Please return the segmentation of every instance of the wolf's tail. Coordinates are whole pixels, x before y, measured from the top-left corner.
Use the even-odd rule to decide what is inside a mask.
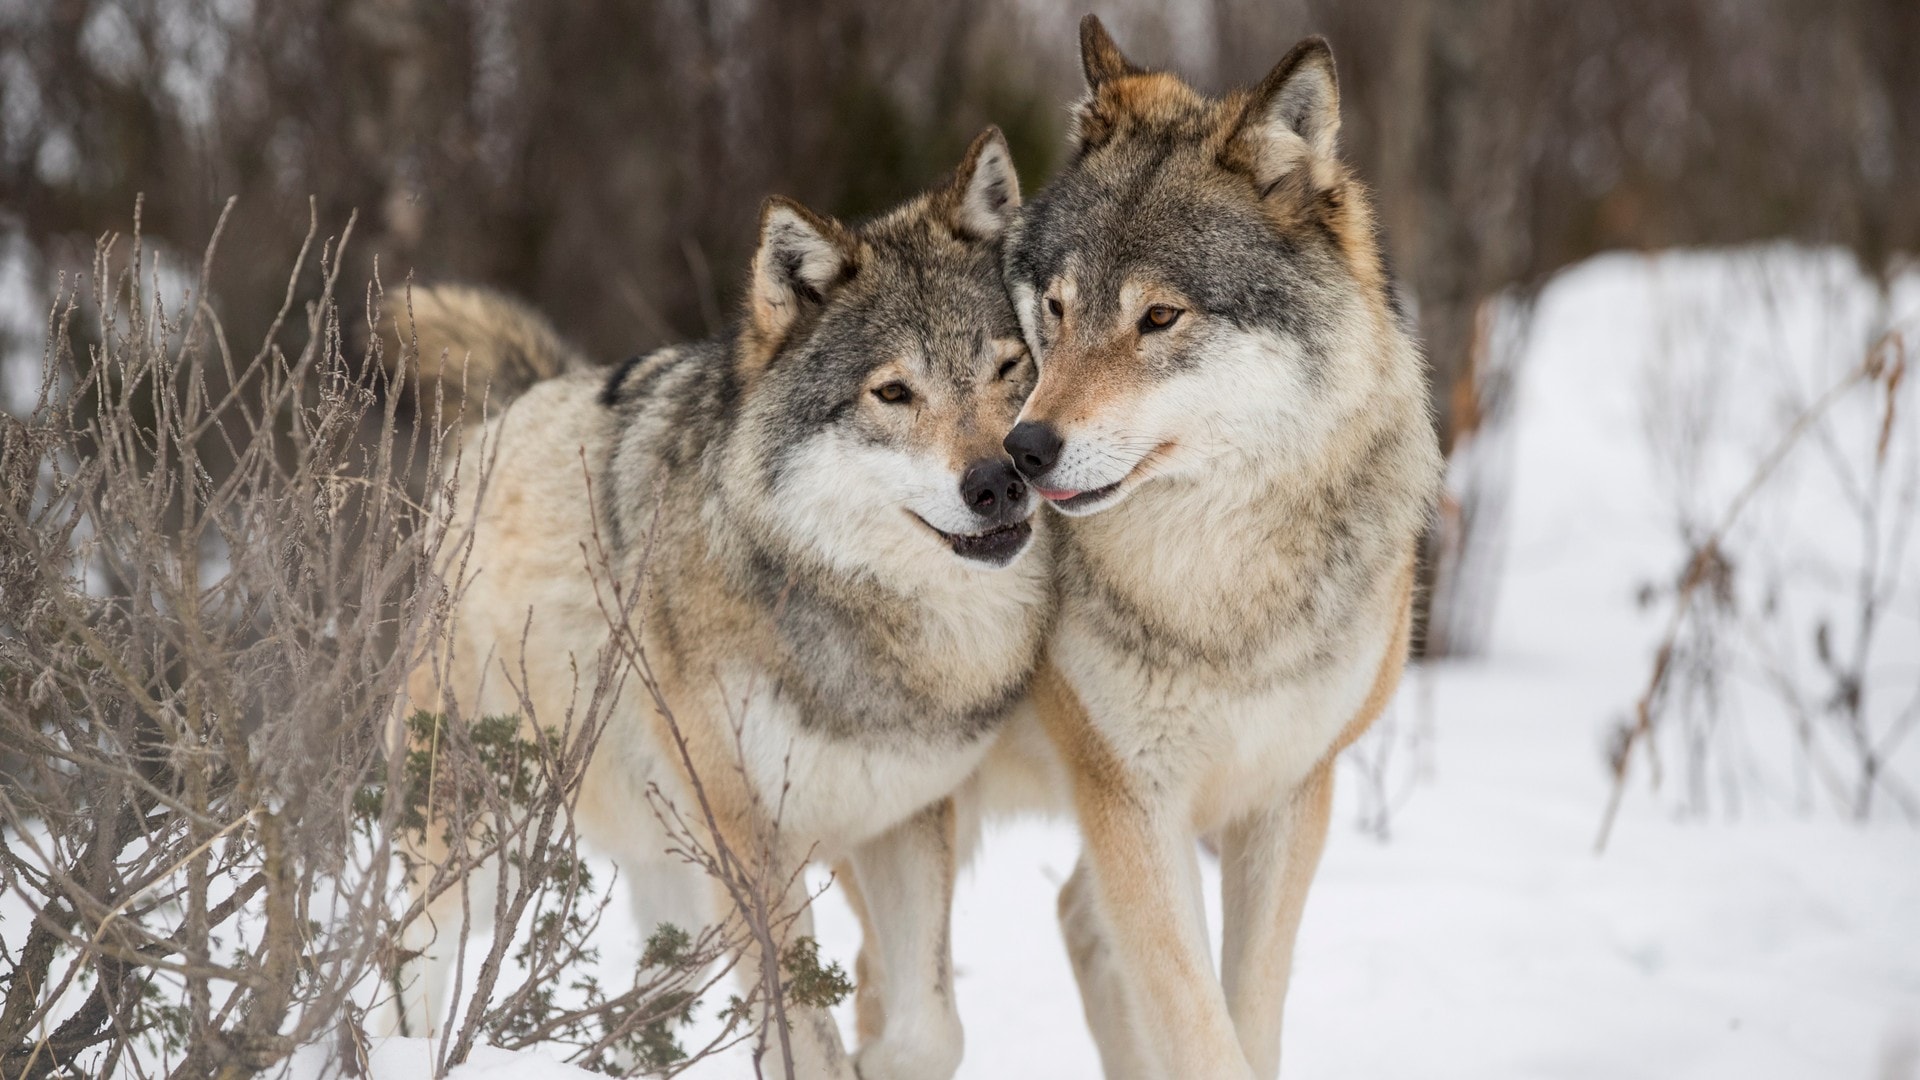
[[[587,365],[584,359],[543,316],[523,302],[489,289],[460,285],[418,286],[400,295],[381,320],[382,354],[390,373],[405,371],[405,379],[423,404],[435,399],[436,385],[448,410],[460,410],[470,423],[498,410],[536,382]]]

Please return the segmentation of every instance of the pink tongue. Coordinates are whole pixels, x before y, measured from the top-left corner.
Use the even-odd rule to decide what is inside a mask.
[[[1082,493],[1074,490],[1059,490],[1036,486],[1034,490],[1047,500],[1056,502],[1068,500]]]

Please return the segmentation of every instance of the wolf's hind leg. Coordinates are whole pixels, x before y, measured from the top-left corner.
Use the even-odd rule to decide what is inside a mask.
[[[1137,1024],[1117,966],[1118,960],[1100,920],[1086,862],[1082,860],[1061,890],[1058,902],[1058,916],[1087,1020],[1101,1058],[1103,1076],[1110,1080],[1147,1080],[1154,1074],[1136,1039]]]
[[[416,1037],[437,1036],[448,1019],[453,969],[463,938],[463,922],[470,911],[475,934],[490,932],[497,907],[498,860],[489,859],[427,903],[422,915],[403,928],[399,944],[404,954],[415,956],[399,969],[399,993],[395,1005],[401,1028],[394,1031]],[[433,874],[432,864],[422,863],[410,884],[410,899],[418,899]]]
[[[957,871],[957,824],[953,799],[944,799],[856,849],[851,860],[865,912],[862,955],[869,972],[879,976],[875,1010],[884,1020],[875,1039],[862,1027],[863,1044],[855,1056],[861,1080],[945,1080],[956,1072],[963,1052],[963,1035],[954,998],[950,931],[953,890]],[[861,998],[861,1015],[866,1020],[865,996]]]
[[[1278,1075],[1283,1014],[1295,943],[1308,891],[1325,844],[1333,794],[1333,762],[1331,758],[1316,768],[1282,803],[1258,811],[1226,827],[1222,837],[1223,937],[1223,984],[1238,1037],[1256,1077],[1268,1080]]]
[[[784,1070],[777,1034],[768,1026],[765,1039],[767,1050],[762,1066],[769,1080],[858,1080],[831,1012],[824,1008],[801,1006],[789,1000],[785,1009],[794,1067],[790,1077]],[[750,992],[759,987],[764,963],[779,964],[779,957],[767,958],[749,933],[736,970],[744,989]],[[800,909],[783,939],[776,938],[776,944],[786,947],[799,938],[814,935],[811,907]],[[718,905],[728,919],[740,919],[728,889],[716,881],[714,887]],[[769,1026],[775,1021],[767,1001],[760,1001],[760,1019]]]
[[[882,993],[883,973],[880,965],[875,930],[851,861],[842,861],[834,865],[834,877],[861,927],[861,946],[855,960],[855,1005],[856,1039],[863,1046],[879,1039],[884,1029],[884,1013]]]
[[[628,890],[634,922],[642,942],[646,941],[664,924],[670,924],[694,937],[717,919],[711,904],[711,890],[703,873],[690,864],[666,858],[639,860],[622,857],[615,861]]]

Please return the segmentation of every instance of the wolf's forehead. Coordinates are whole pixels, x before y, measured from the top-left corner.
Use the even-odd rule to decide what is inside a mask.
[[[1065,176],[1034,210],[1015,257],[1016,269],[1041,286],[1070,272],[1076,277],[1084,301],[1135,276],[1161,277],[1188,288],[1190,278],[1221,273],[1229,264],[1272,246],[1279,239],[1254,204],[1232,191],[1230,179],[1211,175],[1164,160],[1123,171],[1087,170]]]
[[[957,309],[973,312],[1001,295],[1000,277],[993,250],[984,244],[961,241],[949,233],[938,235],[928,232],[889,237],[887,241],[871,245],[872,259],[862,271],[869,295],[906,311],[936,313]]]
[[[1313,337],[1345,304],[1348,280],[1333,242],[1321,230],[1282,228],[1269,218],[1249,192],[1234,190],[1235,177],[1224,175],[1197,184],[1176,170],[1157,170],[1148,183],[1119,183],[1114,176],[1070,176],[1060,187],[1060,200],[1046,199],[1034,212],[1013,259],[1012,273],[1041,289],[1071,278],[1076,306],[1098,323],[1119,318],[1132,286],[1169,286],[1206,311],[1245,327]]]
[[[1069,255],[1081,255],[1103,263],[1119,256],[1128,238],[1138,232],[1142,221],[1162,217],[1159,207],[1177,197],[1181,189],[1192,186],[1170,171],[1173,148],[1163,147],[1153,155],[1120,161],[1082,162],[1055,180],[1029,204],[1014,254],[1015,264],[1042,282],[1060,274]]]
[[[843,376],[858,377],[895,362],[928,377],[961,379],[970,375],[994,338],[1018,338],[1017,322],[996,272],[989,263],[983,273],[953,274],[925,266],[917,272],[904,266],[863,268],[855,291],[837,298],[813,335],[809,349]]]
[[[996,261],[989,252],[949,252],[883,257],[862,271],[861,316],[889,335],[951,345],[956,338],[971,338],[983,330],[989,335],[1016,332],[1016,325]]]

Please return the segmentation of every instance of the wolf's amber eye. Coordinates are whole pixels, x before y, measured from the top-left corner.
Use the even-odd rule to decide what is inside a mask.
[[[1062,303],[1059,299],[1053,297],[1049,297],[1046,302],[1050,313],[1056,318],[1061,318],[1064,314],[1064,307]]]
[[[1177,321],[1182,313],[1182,309],[1164,304],[1155,304],[1150,306],[1140,320],[1139,329],[1143,333],[1167,329]]]
[[[880,401],[891,404],[904,404],[910,402],[913,396],[911,391],[904,383],[897,381],[892,381],[875,388],[872,392]]]

